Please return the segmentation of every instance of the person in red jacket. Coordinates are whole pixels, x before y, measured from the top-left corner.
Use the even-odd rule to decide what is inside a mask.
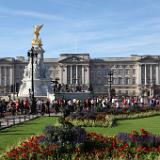
[[[24,106],[25,114],[28,114],[29,112],[30,107],[29,104],[29,100],[26,98],[24,101]]]

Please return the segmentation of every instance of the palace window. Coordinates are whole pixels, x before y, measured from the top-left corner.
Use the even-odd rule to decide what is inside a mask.
[[[121,94],[121,90],[118,90],[118,94]]]
[[[130,80],[127,76],[127,78],[125,78],[125,85],[129,85],[130,84]]]
[[[100,71],[101,70],[97,71],[97,76],[100,77],[102,76],[102,72]]]
[[[126,75],[129,75],[130,71],[129,69],[126,69],[125,72]]]
[[[120,77],[118,77],[118,85],[122,85],[122,78]]]
[[[115,78],[113,78],[113,84],[116,85],[117,83],[117,79]]]
[[[133,75],[135,75],[135,69],[133,69]]]
[[[132,85],[135,85],[136,83],[136,79],[134,78],[132,78]]]
[[[136,93],[133,89],[132,94],[134,97]]]
[[[128,90],[125,90],[125,94],[128,95]]]
[[[123,74],[123,69],[118,69],[118,74],[121,75]]]

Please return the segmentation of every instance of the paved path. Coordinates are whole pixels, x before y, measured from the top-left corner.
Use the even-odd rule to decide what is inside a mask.
[[[38,117],[39,116],[41,115],[18,115],[14,116],[10,115],[11,116],[7,116],[3,118],[0,118],[0,125],[1,123],[0,128],[3,128],[11,126],[19,123],[33,119]]]
[[[43,115],[40,114],[36,114],[38,115],[14,115],[16,116],[10,115],[6,116],[2,118],[0,118],[0,129],[15,125],[16,124],[27,121],[33,119],[34,119]],[[55,114],[56,113],[51,113],[50,116],[59,116],[63,115],[61,113]],[[45,114],[42,116],[49,116],[49,114]]]

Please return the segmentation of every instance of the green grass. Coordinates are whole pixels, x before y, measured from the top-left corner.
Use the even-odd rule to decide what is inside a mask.
[[[154,134],[160,135],[160,116],[155,116],[153,117],[143,118],[139,119],[125,120],[120,120],[119,119],[118,124],[117,126],[112,128],[108,128],[96,127],[97,128],[88,127],[86,128],[88,132],[89,131],[95,131],[102,134],[107,135],[115,135],[120,132],[128,132],[128,133],[132,131],[133,129],[138,131],[142,128],[143,128],[148,131],[153,133]]]
[[[32,135],[37,135],[41,133],[45,126],[50,124],[54,124],[57,122],[57,118],[55,117],[42,117],[37,119],[17,125],[7,129],[0,131],[0,153],[2,153],[8,148],[9,148],[14,145],[17,145],[18,142],[23,140]],[[139,119],[125,120],[119,120],[118,122],[118,126],[112,128],[94,127],[87,127],[86,130],[89,131],[93,131],[106,135],[114,135],[120,132],[129,132],[134,129],[137,130],[138,130],[141,128],[143,128],[155,134],[160,134],[160,116],[156,116],[152,117]]]
[[[26,138],[31,136],[32,135],[37,135],[41,133],[45,126],[49,124],[53,124],[56,123],[57,119],[58,118],[52,117],[43,117],[36,119],[17,125],[0,131],[0,153],[3,153],[3,151],[12,146],[17,145],[17,143],[23,139],[27,139]]]

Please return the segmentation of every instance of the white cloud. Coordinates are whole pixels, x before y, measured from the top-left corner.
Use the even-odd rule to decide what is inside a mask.
[[[0,9],[0,13],[1,13],[9,15],[13,15],[20,16],[25,17],[23,16],[27,17],[38,18],[46,20],[52,20],[59,21],[63,21],[66,19],[58,15],[54,14],[49,14],[41,12],[37,12],[29,10],[21,10],[15,9],[17,10],[10,8],[6,8],[8,7],[1,6]]]
[[[75,8],[79,9],[83,9],[83,7],[88,7],[92,6],[93,2],[92,1],[94,0],[89,1],[91,0],[84,0],[86,1],[82,0],[48,0],[48,2],[58,5],[62,6],[63,7]]]
[[[96,56],[104,55],[105,54],[107,56],[124,56],[128,55],[129,57],[129,53],[136,54],[140,54],[136,52],[139,52],[145,54],[149,52],[150,52],[150,54],[160,53],[160,50],[154,50],[154,46],[155,48],[159,43],[160,45],[160,37],[155,37],[155,35],[145,35],[147,36],[138,37],[134,37],[129,39],[125,41],[121,40],[122,41],[118,40],[114,42],[110,42],[108,41],[100,43],[93,44],[87,45],[90,47],[88,47],[92,55],[94,54],[92,53],[96,53]],[[152,52],[151,50],[152,47]],[[148,52],[147,50],[148,48]]]
[[[52,14],[48,14],[39,12],[30,11],[26,11],[16,10],[18,11],[13,11],[12,13],[19,16],[25,16],[30,17],[43,19],[48,20],[65,21],[63,20],[66,20],[62,17],[57,15]]]

